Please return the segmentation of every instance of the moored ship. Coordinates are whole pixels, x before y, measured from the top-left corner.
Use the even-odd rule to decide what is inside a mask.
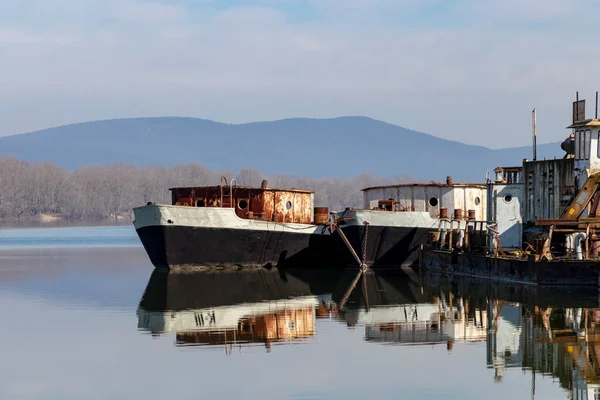
[[[332,240],[340,255],[340,262],[347,266],[359,264],[372,267],[417,267],[420,246],[435,241],[440,230],[452,232],[464,229],[469,220],[486,220],[486,188],[485,184],[453,183],[451,176],[447,178],[445,183],[414,183],[372,187],[363,189],[364,205],[362,209],[350,209],[334,215],[333,219],[338,229],[342,231],[348,243],[344,241],[342,235],[333,235]]]
[[[252,267],[275,266],[305,266],[330,263],[332,251],[330,232],[327,228],[328,212],[326,208],[314,207],[314,192],[305,190],[269,188],[266,180],[258,187],[238,186],[225,180],[225,185],[171,188],[172,205],[150,204],[134,209],[134,226],[154,267],[166,269],[177,267]]]

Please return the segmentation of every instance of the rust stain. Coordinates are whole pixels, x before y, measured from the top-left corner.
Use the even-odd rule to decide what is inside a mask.
[[[212,186],[172,188],[172,205],[199,207],[215,207],[234,208],[237,216],[241,218],[288,223],[301,223],[308,224],[313,223],[313,201],[314,191],[291,189],[268,188],[265,181],[260,187],[236,186]]]

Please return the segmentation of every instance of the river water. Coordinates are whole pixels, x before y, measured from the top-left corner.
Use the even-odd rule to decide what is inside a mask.
[[[152,267],[131,226],[18,229],[0,229],[0,308],[2,312],[0,382],[0,399],[105,399],[110,398],[179,399],[216,398],[333,399],[427,398],[462,399],[595,399],[600,391],[600,308],[597,292],[578,289],[542,289],[404,272],[359,274],[357,270],[332,270],[315,266],[302,270],[271,270],[162,273]]]

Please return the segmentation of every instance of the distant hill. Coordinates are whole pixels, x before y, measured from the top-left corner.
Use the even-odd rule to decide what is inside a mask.
[[[486,171],[498,166],[520,165],[523,158],[531,157],[531,147],[525,147],[496,150],[450,141],[365,117],[344,117],[329,119],[309,119],[299,118],[243,124],[225,124],[203,119],[172,117],[121,119],[81,123],[0,138],[0,154],[34,162],[50,161],[69,169],[93,165],[104,165],[121,162],[141,166],[198,163],[212,170],[238,171],[244,168],[256,168],[266,175],[283,174],[315,177],[347,177],[366,172],[385,177],[405,175],[421,179],[441,181],[449,174],[457,181],[483,181]],[[538,145],[538,158],[564,155],[558,143]]]

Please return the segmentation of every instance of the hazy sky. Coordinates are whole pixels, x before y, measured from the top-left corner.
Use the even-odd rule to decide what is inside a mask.
[[[589,0],[444,0],[177,0],[152,2],[117,0],[0,0],[0,135],[19,133],[73,122],[124,117],[177,115],[212,119],[225,122],[243,122],[294,117],[330,117],[346,115],[364,115],[450,139],[493,147],[506,147],[530,144],[531,110],[537,106],[539,142],[559,141],[566,137],[575,90],[588,99],[588,113],[592,115],[600,58],[597,52],[596,2]]]

